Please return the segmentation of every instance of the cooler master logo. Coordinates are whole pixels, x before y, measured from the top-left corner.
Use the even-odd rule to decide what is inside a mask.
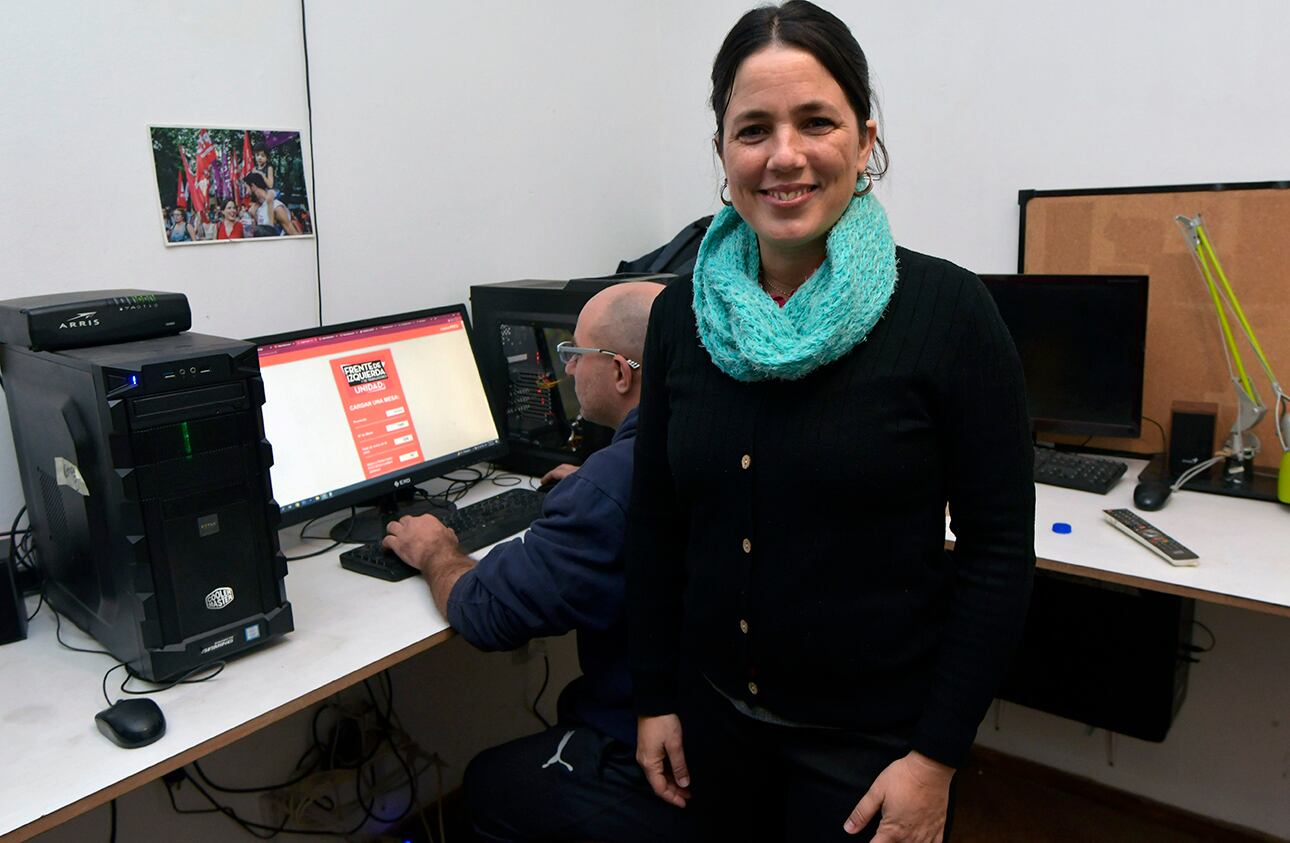
[[[205,604],[208,609],[213,610],[219,610],[231,604],[235,598],[233,590],[228,587],[220,587],[209,593],[205,598]]]
[[[379,360],[350,364],[342,364],[341,368],[347,382],[351,386],[385,380],[387,376],[383,360]]]
[[[101,324],[100,320],[96,316],[96,311],[77,313],[65,321],[59,323],[59,330],[68,329],[81,328],[97,326]]]

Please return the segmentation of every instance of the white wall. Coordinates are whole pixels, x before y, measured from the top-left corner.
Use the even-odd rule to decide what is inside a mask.
[[[360,6],[341,0],[317,0],[308,6],[311,87],[313,102],[324,293],[324,318],[328,323],[466,299],[470,285],[528,278],[563,278],[611,273],[620,259],[637,257],[661,242],[658,138],[661,115],[657,87],[657,13],[646,4],[595,2],[429,4],[407,0]]]
[[[198,329],[240,337],[315,323],[320,268],[324,319],[329,322],[463,299],[471,283],[598,273],[659,244],[691,219],[714,211],[720,175],[711,152],[707,76],[720,39],[751,0],[465,4],[307,0],[314,137],[308,137],[299,6],[232,1],[219,7],[126,3],[94,5],[63,0],[13,7],[0,34],[0,256],[0,298],[81,288],[134,286],[181,290],[191,297]],[[1088,2],[1074,6],[969,0],[953,4],[831,4],[855,29],[872,62],[893,169],[879,189],[899,241],[983,272],[1009,272],[1016,263],[1017,190],[1290,178],[1290,115],[1279,87],[1290,75],[1282,34],[1290,29],[1290,6],[1275,0],[1234,0],[1217,15],[1202,4]],[[1106,767],[1103,740],[1066,721],[1009,705],[998,733],[983,727],[982,742],[1195,811],[1289,837],[1290,677],[1284,657],[1290,621],[1201,606],[1221,645],[1192,671],[1192,692],[1167,742],[1158,746],[1121,738],[1115,767]],[[322,267],[315,266],[313,241],[165,250],[161,245],[145,125],[209,123],[300,128],[319,168],[311,182]],[[6,416],[0,423],[0,514],[21,506]],[[480,693],[515,694],[508,660],[492,659],[470,676]],[[427,685],[457,680],[462,664],[432,657],[417,673]],[[123,803],[187,830],[142,793]],[[428,701],[449,729],[465,715],[458,703]],[[248,779],[281,772],[271,749],[259,770],[248,752]],[[505,733],[521,726],[514,718],[483,728]],[[80,211],[91,196],[101,212]]]
[[[1290,57],[1279,35],[1290,29],[1290,6],[1277,0],[1236,0],[1219,7],[1204,4],[1099,0],[1075,4],[1027,3],[1016,0],[971,0],[967,2],[914,4],[837,2],[825,4],[849,24],[868,56],[882,112],[880,130],[891,154],[891,169],[877,190],[889,212],[897,241],[981,272],[1015,272],[1017,249],[1017,190],[1290,179],[1290,116],[1283,81],[1290,77]],[[677,0],[662,7],[661,82],[665,87],[665,212],[681,222],[714,207],[721,176],[710,149],[714,122],[706,103],[712,59],[732,22],[754,3],[743,0],[712,0],[698,5]]]
[[[221,5],[219,15],[206,5],[100,4],[53,0],[7,7],[0,33],[0,223],[0,299],[63,291],[126,288],[174,290],[190,297],[195,331],[243,338],[312,323],[317,311],[317,280],[313,240],[164,248],[148,125],[201,125],[300,128],[308,145],[299,8],[289,4],[236,1]],[[7,410],[0,415],[0,517],[7,524],[22,504]],[[251,62],[247,36],[249,20],[267,36]]]

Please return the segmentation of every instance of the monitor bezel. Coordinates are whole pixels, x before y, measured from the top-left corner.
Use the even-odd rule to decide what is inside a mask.
[[[1099,286],[1114,282],[1118,284],[1130,282],[1137,294],[1133,302],[1133,320],[1141,340],[1135,348],[1133,396],[1133,421],[1128,424],[1074,419],[1031,417],[1032,432],[1127,438],[1137,439],[1141,436],[1143,413],[1148,316],[1149,276],[1129,273],[1015,273],[1011,274],[983,274],[979,276],[989,292],[991,283],[1003,283],[1019,285],[1053,282],[1068,285]]]
[[[465,467],[505,456],[508,450],[493,402],[488,400],[497,438],[496,442],[464,455],[454,456],[392,472],[351,487],[340,493],[316,502],[305,503],[292,509],[282,511],[279,526],[283,527],[314,520],[351,507],[375,505],[379,499],[399,494],[421,483]],[[345,331],[378,326],[454,313],[461,316],[482,389],[488,399],[488,387],[480,366],[479,352],[465,303],[447,305],[251,338],[246,341],[256,344],[258,365],[260,347]]]

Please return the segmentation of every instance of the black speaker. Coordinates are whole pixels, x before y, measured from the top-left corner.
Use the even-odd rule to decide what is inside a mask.
[[[48,353],[0,346],[7,400],[37,557],[47,577],[46,594],[49,604],[95,638],[140,676],[163,681],[260,644],[294,628],[283,584],[287,566],[278,548],[277,514],[268,477],[273,454],[264,436],[261,409],[265,399],[254,344],[188,333],[176,336]]]
[[[1025,631],[1011,670],[998,697],[1121,734],[1157,742],[1163,741],[1184,699],[1187,686],[1194,603],[1191,599],[1037,570]]]
[[[21,592],[17,586],[15,574],[15,561],[12,554],[13,544],[9,539],[0,540],[0,645],[24,639],[27,635],[27,620],[25,603]]]
[[[1215,428],[1218,409],[1214,403],[1174,401],[1172,405],[1171,416],[1168,470],[1170,478],[1176,478],[1193,466],[1212,457],[1214,453]]]

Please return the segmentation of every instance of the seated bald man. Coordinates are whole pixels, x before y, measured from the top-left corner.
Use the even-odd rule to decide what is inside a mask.
[[[480,650],[512,650],[534,638],[578,631],[578,657],[583,674],[559,696],[557,726],[481,753],[465,771],[465,795],[477,836],[484,840],[683,841],[693,838],[687,813],[655,797],[635,761],[636,720],[632,707],[623,612],[626,585],[623,551],[631,483],[642,352],[650,308],[662,285],[638,281],[608,287],[585,304],[574,332],[574,348],[562,347],[567,373],[573,377],[583,417],[617,430],[610,444],[587,459],[581,469],[563,465],[547,476],[563,477],[545,498],[542,514],[523,537],[495,547],[478,563],[460,551],[454,534],[432,516],[406,517],[389,525],[384,544],[423,573],[437,605],[452,627]]]

